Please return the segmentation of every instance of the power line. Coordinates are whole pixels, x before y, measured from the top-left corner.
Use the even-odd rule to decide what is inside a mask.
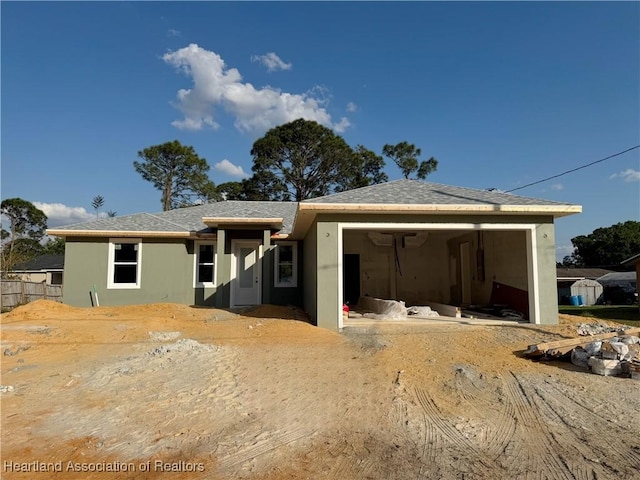
[[[640,145],[636,145],[625,150],[581,166],[575,168],[553,176],[548,177],[538,181],[534,182],[506,191],[505,193],[510,193],[519,190],[541,183],[545,182],[552,179],[557,178],[570,173],[580,170],[623,154],[636,149],[640,148]]]

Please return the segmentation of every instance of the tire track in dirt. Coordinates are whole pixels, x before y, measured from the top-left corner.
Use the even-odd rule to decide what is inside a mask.
[[[218,470],[222,473],[229,473],[232,469],[266,454],[303,438],[312,436],[315,432],[310,432],[305,429],[297,429],[289,432],[275,434],[269,438],[259,441],[252,445],[239,451],[218,459]]]
[[[442,452],[444,448],[441,440],[433,427],[432,423],[428,421],[422,409],[417,414],[409,412],[417,407],[406,397],[411,395],[400,382],[396,380],[396,395],[393,399],[391,410],[389,415],[391,426],[401,440],[415,451],[415,461],[419,463],[418,478],[439,478],[437,471],[439,467],[438,462],[438,452]],[[434,466],[436,471],[427,471]],[[349,477],[336,477],[336,480],[344,478]],[[424,477],[428,473],[430,477]]]
[[[361,460],[353,460],[341,455],[328,475],[326,480],[343,480],[345,479],[356,480],[372,478],[371,474],[374,468],[374,459],[370,456]]]
[[[509,402],[503,403],[501,409],[497,411],[495,401],[487,398],[486,391],[477,386],[467,375],[455,374],[455,384],[463,400],[469,408],[475,412],[477,416],[487,423],[489,426],[486,437],[486,443],[484,448],[494,461],[504,454],[516,430],[515,411],[513,405]],[[497,421],[494,426],[491,422],[497,418]],[[484,408],[482,410],[476,405],[480,405]]]
[[[552,384],[546,383],[533,386],[534,391],[547,410],[573,435],[580,446],[587,444],[591,446],[591,450],[585,451],[583,446],[581,450],[585,458],[594,457],[594,446],[604,458],[612,458],[618,463],[624,464],[640,472],[640,454],[631,447],[627,449],[621,448],[619,436],[609,432],[619,430],[621,426],[610,421],[587,408],[573,398],[565,394]],[[587,441],[575,434],[577,427],[567,420],[571,416],[566,412],[575,412],[576,405],[582,415],[589,418],[589,423],[594,424],[593,433]],[[588,431],[582,431],[587,436]]]
[[[514,372],[509,372],[509,376],[504,376],[505,392],[509,402],[512,402],[515,408],[515,417],[520,426],[521,441],[526,441],[527,445],[525,453],[527,460],[528,469],[538,472],[541,478],[551,478],[555,480],[572,480],[576,479],[565,461],[558,452],[564,450],[535,413],[537,409],[535,404],[529,398]]]
[[[592,466],[594,461],[595,453],[591,448],[592,442],[584,442],[584,439],[580,438],[568,424],[564,422],[559,413],[541,397],[537,396],[533,401],[537,406],[538,410],[548,418],[553,419],[557,426],[550,427],[554,438],[567,449],[573,450],[575,456],[567,456],[566,463],[569,469],[574,475],[576,479],[583,480],[590,480],[594,478],[606,478],[612,472],[601,466]]]
[[[555,441],[564,446],[567,451],[572,451],[572,455],[567,454],[564,460],[568,468],[577,480],[590,480],[596,478],[607,478],[612,472],[601,465],[594,463],[595,452],[591,449],[592,442],[585,442],[584,438],[580,438],[576,433],[579,429],[574,428],[565,421],[560,413],[544,398],[537,391],[537,387],[534,385],[526,387],[533,390],[533,394],[528,395],[531,400],[536,406],[538,410],[544,417],[548,418],[552,422],[547,422],[548,428]]]
[[[487,461],[485,454],[478,446],[445,420],[443,414],[425,390],[414,386],[414,392],[418,405],[422,408],[427,428],[433,429],[428,433],[434,441],[433,455],[439,457],[447,450],[452,447],[459,452],[458,461],[465,464],[475,478],[486,478],[483,474],[491,472],[495,475],[496,470],[501,470],[500,465],[492,461]],[[440,464],[443,459],[439,458]],[[431,443],[427,441],[427,446]]]

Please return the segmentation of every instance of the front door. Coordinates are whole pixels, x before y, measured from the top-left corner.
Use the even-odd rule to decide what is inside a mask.
[[[233,261],[232,270],[234,277],[232,280],[231,297],[231,306],[256,305],[261,303],[261,272],[260,241],[232,240]]]

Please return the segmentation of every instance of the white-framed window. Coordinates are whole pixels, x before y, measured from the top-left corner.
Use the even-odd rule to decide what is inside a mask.
[[[216,262],[217,258],[216,251],[216,242],[196,242],[195,247],[194,285],[197,287],[215,287],[216,283]]]
[[[274,281],[275,287],[297,287],[297,242],[280,242],[276,244],[275,252],[274,271]]]
[[[141,239],[126,238],[124,239],[110,239],[109,244],[108,273],[107,288],[113,289],[140,288],[141,272],[141,262],[142,244]]]

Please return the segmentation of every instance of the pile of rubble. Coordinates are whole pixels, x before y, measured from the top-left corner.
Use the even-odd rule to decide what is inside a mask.
[[[579,345],[571,351],[571,362],[575,365],[583,367],[587,367],[594,373],[601,375],[622,375],[634,377],[640,380],[640,338],[632,335],[620,335],[607,340],[592,342],[583,347]]]
[[[406,307],[405,301],[386,300],[366,296],[361,297],[357,305],[358,312],[350,310],[347,305],[342,308],[348,318],[357,318],[362,317],[371,319],[388,320],[405,320],[410,316],[414,316],[419,318],[438,317],[439,313],[428,306],[416,306]]]
[[[530,345],[524,355],[531,357],[535,357],[542,360],[547,359],[569,359],[574,365],[590,369],[591,373],[607,376],[620,376],[640,380],[640,328],[616,329],[605,325],[595,324],[579,324],[577,331],[583,336],[573,339],[568,339],[534,345]]]

